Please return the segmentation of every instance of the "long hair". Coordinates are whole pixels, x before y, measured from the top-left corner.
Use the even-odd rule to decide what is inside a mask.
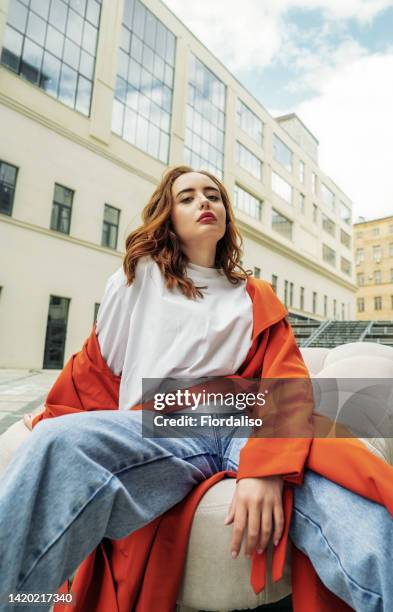
[[[190,167],[184,165],[170,168],[164,173],[159,183],[142,212],[143,224],[128,235],[125,245],[126,251],[123,262],[123,268],[129,285],[134,281],[137,262],[140,257],[150,256],[159,266],[161,271],[165,278],[165,284],[168,289],[178,286],[185,296],[189,298],[203,297],[203,295],[186,274],[186,266],[189,262],[187,255],[181,250],[179,238],[175,232],[171,219],[171,210],[173,205],[172,186],[175,180],[183,174],[196,171]],[[198,172],[207,176],[218,186],[226,212],[226,230],[224,236],[217,242],[214,267],[222,269],[229,281],[233,284],[245,279],[253,273],[249,270],[247,271],[239,264],[242,253],[243,240],[237,228],[230,198],[224,185],[213,175],[209,172],[204,170]]]

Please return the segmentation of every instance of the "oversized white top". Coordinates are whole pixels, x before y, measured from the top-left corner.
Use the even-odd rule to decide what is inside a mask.
[[[223,376],[234,374],[245,359],[252,343],[253,320],[252,301],[246,289],[246,281],[240,281],[238,285],[231,285],[222,270],[191,264],[187,265],[187,273],[197,286],[207,285],[209,289],[201,289],[205,298],[188,299],[176,286],[173,290],[166,289],[164,277],[158,265],[152,258],[147,256],[138,260],[134,282],[126,287],[126,278],[122,266],[109,278],[98,313],[96,329],[102,356],[113,373],[121,376],[119,395],[119,409],[128,409],[142,401],[142,378],[195,378],[209,376]]]

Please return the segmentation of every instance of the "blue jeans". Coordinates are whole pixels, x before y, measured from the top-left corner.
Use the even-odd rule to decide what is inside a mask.
[[[142,438],[140,411],[97,411],[68,415],[40,422],[9,465],[0,482],[0,611],[33,609],[28,607],[11,605],[4,600],[5,594],[18,592],[41,593],[55,592],[103,538],[119,539],[142,527],[183,499],[195,485],[221,470],[237,470],[240,450],[248,438],[234,438],[235,428],[224,435],[214,426],[209,428],[209,436],[190,438]],[[379,612],[393,610],[393,519],[384,507],[358,496],[307,469],[303,486],[295,488],[295,502],[290,534],[294,544],[309,556],[318,574],[327,587],[358,611]]]

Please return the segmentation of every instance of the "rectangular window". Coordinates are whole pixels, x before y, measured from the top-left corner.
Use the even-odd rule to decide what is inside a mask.
[[[211,171],[219,178],[223,177],[224,156],[225,115],[226,95],[226,85],[194,55],[190,52],[189,67],[188,99],[186,119],[185,146],[185,163],[194,168],[203,168]]]
[[[392,234],[393,234],[393,224],[389,225],[389,233]]]
[[[381,270],[374,270],[374,284],[381,284]]]
[[[288,284],[289,284],[287,280],[285,280],[284,283],[284,304],[287,308],[288,304]]]
[[[342,221],[349,225],[351,224],[351,209],[346,204],[341,201],[340,202],[340,217]]]
[[[327,317],[328,301],[328,296],[326,295],[324,295],[324,316]]]
[[[102,240],[101,245],[113,249],[117,249],[118,232],[119,224],[120,210],[109,205],[105,204],[103,224],[102,233]]]
[[[325,231],[334,237],[335,237],[336,231],[336,225],[333,220],[323,213],[322,214],[322,226],[324,230]]]
[[[304,305],[305,291],[304,287],[300,287],[300,310],[304,311]]]
[[[335,207],[335,203],[334,196],[333,192],[323,183],[321,185],[321,190],[322,200],[324,204],[330,211],[334,211]]]
[[[275,292],[276,293],[277,293],[278,283],[278,276],[273,274],[272,277],[272,287]]]
[[[389,257],[393,257],[393,243],[389,243]]]
[[[312,191],[314,195],[317,195],[318,190],[317,189],[318,184],[317,183],[317,176],[315,172],[312,172]]]
[[[299,160],[299,179],[302,184],[306,183],[305,182],[305,163],[301,160]]]
[[[272,172],[272,190],[289,204],[293,204],[293,189],[291,185],[284,179],[280,175],[273,171]]]
[[[300,210],[302,214],[305,214],[305,195],[302,193],[300,193]]]
[[[364,286],[365,282],[365,277],[364,273],[361,273],[357,274],[357,282],[358,286]]]
[[[168,163],[174,79],[176,39],[173,33],[139,0],[125,0],[124,5],[120,46],[118,50],[118,62],[112,116],[112,131],[128,142],[164,164]],[[193,109],[187,106],[187,132],[194,129]],[[201,137],[202,131],[196,130]],[[191,142],[191,147],[197,145]],[[190,78],[194,78],[193,71]]]
[[[347,259],[343,257],[341,257],[341,271],[346,274],[349,275],[351,275],[351,262]]]
[[[272,209],[272,229],[277,232],[284,237],[292,241],[292,228],[293,224],[290,220],[280,213],[274,209]]]
[[[393,310],[393,295],[391,295],[391,307]]]
[[[261,273],[261,269],[258,267],[254,267],[254,277],[258,279],[260,278]]]
[[[335,320],[337,316],[337,301],[335,298],[333,301],[333,316]]]
[[[318,222],[318,207],[314,202],[313,204],[313,208],[312,219],[315,224]]]
[[[248,172],[256,178],[262,181],[262,161],[257,157],[247,148],[239,142],[237,140],[235,152],[236,156],[236,163],[242,168]]]
[[[380,232],[380,228],[379,227],[375,227],[373,228],[372,229],[372,236],[379,236]]]
[[[334,250],[332,248],[325,244],[323,244],[322,247],[322,256],[324,261],[333,266],[337,265],[336,264],[336,254]]]
[[[284,167],[288,172],[292,172],[293,154],[290,148],[275,134],[273,134],[273,155],[274,159]]]
[[[393,268],[391,268],[390,271],[390,282],[393,282]]]
[[[76,0],[71,3],[53,0],[50,6],[49,0],[35,0],[31,2],[13,0],[10,4],[0,63],[42,89],[48,94],[85,115],[89,115],[94,77],[97,45],[101,14],[101,2]]]
[[[340,235],[341,243],[348,248],[351,248],[351,238],[349,234],[347,233],[342,229],[340,229]]]
[[[3,161],[0,161],[0,213],[10,216],[12,215],[15,191],[18,171],[18,168]]]
[[[357,311],[360,312],[364,312],[365,308],[365,302],[364,298],[357,298]]]
[[[312,298],[312,310],[313,314],[316,314],[317,310],[317,292],[313,291]]]
[[[341,305],[341,320],[344,320],[345,318],[345,305],[343,302]]]
[[[294,286],[294,283],[292,282],[290,282],[289,287],[289,306],[292,307],[293,305]]]
[[[241,129],[251,137],[254,141],[260,145],[262,145],[263,139],[263,127],[264,125],[261,119],[252,111],[238,98],[237,101],[236,115],[237,117],[237,123]]]
[[[379,263],[381,260],[381,246],[379,245],[374,245],[372,248],[373,260],[374,262]]]
[[[74,195],[74,191],[58,184],[55,184],[55,188],[50,225],[50,229],[67,234],[70,234],[70,228],[72,208],[73,199]]]
[[[70,299],[51,295],[50,297],[46,333],[43,366],[44,369],[62,369],[64,364],[64,356],[67,328]]]
[[[249,192],[243,189],[239,186],[235,184],[234,193],[234,208],[244,212],[248,215],[260,221],[261,221],[262,217],[262,201],[249,193]]]
[[[365,257],[364,250],[363,248],[357,248],[356,251],[355,255],[355,259],[356,265],[358,265],[363,262]]]
[[[382,310],[382,297],[380,296],[375,296],[374,299],[374,309],[377,310]]]

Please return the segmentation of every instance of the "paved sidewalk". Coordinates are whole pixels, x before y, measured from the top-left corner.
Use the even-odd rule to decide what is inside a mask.
[[[52,385],[61,370],[44,370],[0,369],[0,434],[17,421],[26,413],[35,413],[39,412]]]

